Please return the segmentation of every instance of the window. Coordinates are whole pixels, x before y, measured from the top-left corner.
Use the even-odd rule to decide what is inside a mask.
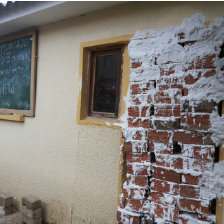
[[[79,99],[77,111],[77,123],[84,125],[93,125],[104,126],[112,128],[118,128],[116,124],[120,122],[119,118],[125,113],[125,105],[124,98],[127,94],[129,83],[130,61],[128,54],[128,44],[133,35],[129,35],[107,39],[81,43],[80,52],[80,82]]]
[[[103,117],[101,116],[108,117],[117,117],[118,115],[119,104],[120,96],[121,72],[122,60],[122,47],[106,50],[94,51],[91,52],[91,60],[90,75],[89,102],[88,115],[92,116]]]

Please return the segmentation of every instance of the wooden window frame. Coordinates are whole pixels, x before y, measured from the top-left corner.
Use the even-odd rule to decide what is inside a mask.
[[[80,48],[80,68],[79,81],[80,85],[79,90],[79,97],[77,107],[77,124],[83,125],[94,126],[102,126],[110,128],[120,129],[118,123],[122,123],[122,119],[121,121],[120,118],[126,111],[126,104],[124,98],[127,94],[130,82],[129,78],[130,70],[130,59],[128,53],[128,45],[133,35],[126,35],[122,36],[100,40],[93,41],[81,43]],[[88,114],[89,100],[89,76],[91,56],[91,52],[108,49],[113,49],[117,46],[123,46],[123,53],[122,57],[123,61],[121,69],[122,71],[122,75],[121,79],[122,81],[120,85],[120,90],[119,107],[117,117],[112,118],[103,116],[92,116]]]
[[[116,118],[118,117],[119,109],[120,96],[122,81],[122,76],[123,56],[123,46],[121,45],[119,46],[113,46],[108,48],[104,48],[93,51],[90,52],[90,56],[89,77],[89,81],[88,85],[89,85],[88,97],[88,101],[89,101],[87,110],[88,114],[88,116],[102,117],[111,118]],[[116,103],[115,109],[115,113],[105,112],[94,111],[93,108],[94,99],[95,81],[96,61],[96,57],[98,56],[111,55],[116,55],[114,54],[118,54],[120,55],[119,64],[119,71],[117,79]]]

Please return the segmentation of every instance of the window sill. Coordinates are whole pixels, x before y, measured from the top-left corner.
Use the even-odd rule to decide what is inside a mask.
[[[79,126],[80,125],[97,126],[106,127],[116,129],[120,129],[119,123],[120,125],[121,123],[119,119],[107,118],[100,118],[89,116],[84,119],[78,121]]]

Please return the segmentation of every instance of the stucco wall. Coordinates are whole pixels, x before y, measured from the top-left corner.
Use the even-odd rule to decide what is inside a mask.
[[[134,33],[138,29],[142,30],[150,28],[162,28],[168,25],[180,25],[184,17],[192,16],[195,12],[200,12],[210,19],[216,16],[223,16],[224,4],[220,2],[193,2],[155,3],[146,2],[142,3],[127,3],[121,6],[94,13],[77,18],[73,18],[39,28],[39,49],[37,81],[36,118],[26,118],[24,124],[0,121],[0,192],[7,192],[16,196],[20,205],[22,195],[31,194],[35,195],[44,201],[46,221],[50,223],[64,224],[75,223],[116,224],[117,194],[120,134],[118,130],[102,127],[76,126],[76,115],[78,99],[78,88],[80,43],[83,42]]]

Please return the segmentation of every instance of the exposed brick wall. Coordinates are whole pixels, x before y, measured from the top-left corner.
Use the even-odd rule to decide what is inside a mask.
[[[211,114],[216,106],[216,102],[199,101],[193,104],[184,98],[190,93],[191,87],[201,79],[216,76],[216,67],[215,60],[218,56],[219,52],[215,53],[196,57],[191,62],[172,60],[165,61],[158,56],[153,59],[149,59],[146,64],[144,52],[135,59],[131,54],[131,81],[128,96],[127,121],[127,126],[123,128],[123,135],[124,143],[121,150],[125,154],[127,167],[126,180],[123,185],[123,192],[120,198],[120,206],[118,210],[117,217],[118,223],[131,223],[135,224],[144,223],[194,223],[199,220],[203,223],[212,223],[215,219],[213,208],[214,207],[211,198],[201,197],[201,190],[204,184],[200,182],[203,172],[211,170],[214,162],[215,145],[211,138],[211,132],[209,129],[211,125]],[[189,49],[193,52],[198,46],[201,40],[196,38],[192,40],[185,38],[186,34],[182,32],[176,35],[176,44],[181,46],[182,54],[188,56]],[[149,71],[148,68],[152,68],[157,72],[157,76],[151,76],[155,78],[145,78],[147,75],[143,73]],[[145,38],[139,37],[140,38],[133,41],[140,41]],[[147,47],[143,49],[148,52]],[[153,37],[156,43],[156,37]]]

